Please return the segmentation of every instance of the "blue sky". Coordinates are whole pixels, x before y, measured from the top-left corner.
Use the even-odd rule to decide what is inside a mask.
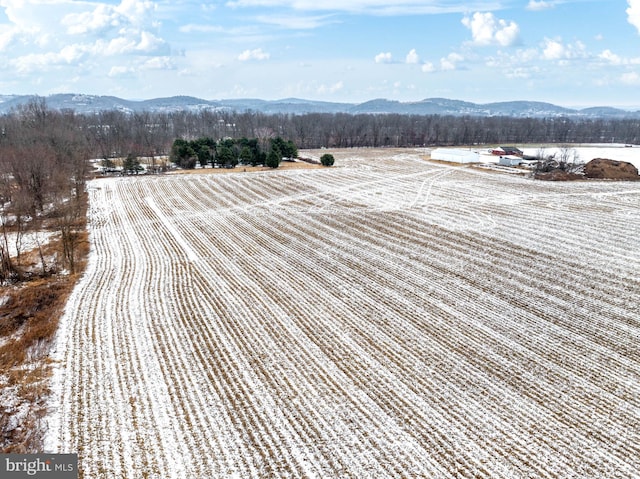
[[[0,0],[0,94],[23,94],[84,93],[140,99],[187,94],[208,99],[239,98],[279,99],[292,97],[339,102],[362,102],[376,97],[409,102],[438,96],[477,102],[524,100],[546,101],[572,107],[607,105],[640,108],[640,0],[398,0],[283,0],[173,1],[130,0],[114,1],[28,0]]]

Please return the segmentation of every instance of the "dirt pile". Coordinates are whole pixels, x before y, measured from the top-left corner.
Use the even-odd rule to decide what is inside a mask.
[[[583,180],[584,176],[577,173],[569,172],[560,169],[556,169],[548,172],[539,172],[534,175],[535,179],[549,181],[566,181]]]
[[[633,165],[631,163],[601,158],[596,158],[587,163],[584,168],[584,173],[587,178],[602,179],[629,180],[639,180],[638,169]]]

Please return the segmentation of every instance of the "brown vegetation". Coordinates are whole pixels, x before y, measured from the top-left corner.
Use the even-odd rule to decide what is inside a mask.
[[[5,372],[0,377],[0,395],[2,399],[0,407],[0,453],[40,452],[42,448],[42,430],[40,422],[45,413],[45,400],[48,393],[48,379],[50,375],[50,365],[48,359],[49,348],[57,330],[59,319],[78,276],[69,274],[39,275],[31,279],[0,287],[0,294],[3,304],[0,314],[0,371]],[[84,267],[88,249],[86,231],[78,233],[81,239],[76,250],[76,271],[80,272]],[[47,247],[47,254],[61,254],[63,247],[58,239]]]
[[[36,101],[4,119],[0,141],[0,303],[3,307],[0,311],[0,452],[38,452],[42,450],[42,429],[39,423],[45,412],[44,404],[50,367],[47,359],[49,348],[57,329],[58,321],[77,276],[83,269],[88,249],[86,226],[86,202],[85,183],[88,171],[88,151],[86,139],[73,114],[48,111],[43,102]],[[26,236],[36,237],[35,245],[25,246]]]

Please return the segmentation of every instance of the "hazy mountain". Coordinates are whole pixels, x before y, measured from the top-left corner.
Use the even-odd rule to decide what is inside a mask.
[[[268,114],[339,113],[362,114],[389,114],[499,116],[544,118],[561,117],[592,118],[640,118],[640,111],[629,111],[605,106],[580,109],[571,109],[543,102],[525,101],[513,101],[482,104],[442,98],[431,98],[413,102],[402,102],[384,99],[376,99],[361,103],[338,103],[290,98],[272,101],[251,99],[206,100],[188,96],[178,96],[137,101],[121,99],[117,97],[76,94],[55,94],[45,98],[48,107],[57,110],[69,109],[81,113],[89,114],[107,110],[116,110],[130,113],[146,111],[155,112],[195,111],[208,110],[253,111]],[[6,113],[30,101],[34,97],[29,95],[0,95],[0,113]]]
[[[540,117],[569,116],[575,115],[578,111],[543,102],[523,101],[512,101],[508,102],[490,103],[482,106],[493,115],[527,117]]]
[[[464,115],[487,116],[487,111],[480,105],[464,101],[439,98],[433,98],[415,102],[404,102],[392,101],[384,99],[378,99],[359,104],[351,108],[350,112],[355,113],[386,113],[407,114],[430,115]]]
[[[581,109],[579,112],[581,115],[601,117],[614,116],[622,117],[627,116],[631,113],[633,117],[637,117],[639,112],[631,112],[616,108],[608,107],[592,107],[590,108]]]

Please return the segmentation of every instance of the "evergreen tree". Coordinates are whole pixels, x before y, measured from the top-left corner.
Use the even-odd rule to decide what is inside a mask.
[[[237,163],[237,159],[236,159],[232,149],[226,144],[222,144],[222,145],[218,147],[217,152],[216,158],[216,162],[220,167],[229,166],[235,166]]]
[[[183,139],[179,138],[174,141],[171,150],[170,157],[170,161],[183,168],[191,169],[195,167],[197,155],[191,143]]]
[[[133,174],[138,174],[143,169],[138,158],[131,154],[130,153],[123,162],[123,172],[128,175]]]
[[[323,166],[331,166],[335,163],[335,159],[333,155],[331,154],[326,153],[321,156],[320,161]]]
[[[241,164],[251,164],[253,161],[254,155],[249,146],[244,146],[241,151],[240,153],[240,157],[239,159]]]
[[[272,147],[272,148],[267,156],[266,161],[266,166],[272,168],[278,168],[280,164],[282,158],[282,154],[277,147]]]

